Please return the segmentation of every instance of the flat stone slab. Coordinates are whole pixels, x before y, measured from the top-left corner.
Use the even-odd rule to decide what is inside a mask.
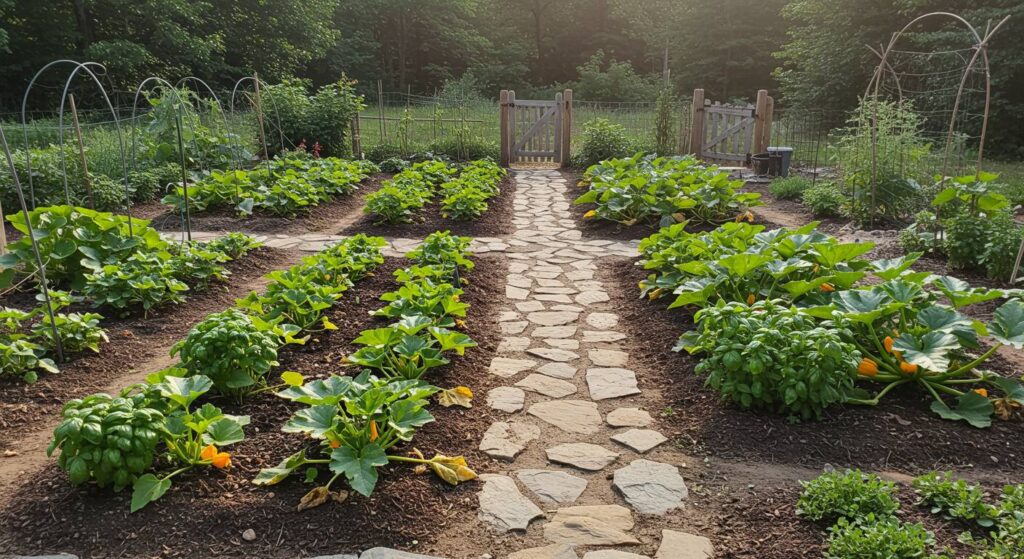
[[[607,343],[620,341],[626,338],[626,334],[613,331],[605,331],[585,330],[583,333],[583,342],[588,343]]]
[[[662,540],[654,559],[712,559],[714,555],[714,547],[708,538],[687,533],[668,530],[662,530]]]
[[[543,511],[527,498],[521,494],[515,482],[511,477],[492,474],[484,474],[479,477],[485,483],[478,495],[479,503],[478,519],[503,532],[516,530],[525,531],[532,520],[544,516]]]
[[[527,350],[526,353],[532,356],[539,357],[550,361],[561,362],[567,362],[579,359],[579,354],[568,350],[548,347],[549,348],[532,348]]]
[[[529,375],[515,384],[515,386],[553,398],[561,398],[573,394],[577,392],[577,388],[574,384],[548,376],[534,373]]]
[[[586,379],[591,398],[595,400],[602,400],[623,397],[640,393],[635,374],[632,370],[617,368],[589,368],[586,373]]]
[[[552,425],[570,433],[585,434],[592,434],[598,432],[601,428],[602,420],[596,403],[591,401],[575,400],[555,400],[532,404],[527,412]]]
[[[376,547],[365,551],[359,557],[359,559],[442,559],[437,557],[418,554],[387,548]]]
[[[676,466],[638,458],[628,465],[615,471],[613,478],[613,486],[620,491],[627,502],[636,511],[645,514],[663,515],[670,510],[677,508],[688,495],[687,487]]]
[[[578,313],[563,311],[538,311],[527,314],[527,320],[532,323],[541,326],[559,326],[573,323],[578,319],[579,315]],[[544,336],[547,337],[556,337],[554,336]]]
[[[617,326],[619,319],[618,315],[611,313],[591,313],[586,318],[586,323],[594,328],[601,330],[606,330],[614,328]]]
[[[526,549],[508,555],[506,559],[579,559],[578,554],[573,550],[572,546],[565,544],[554,544],[549,546]]]
[[[575,301],[580,304],[587,306],[610,301],[610,298],[607,292],[598,290],[588,290],[581,293],[575,297]]]
[[[484,434],[480,443],[479,449],[493,457],[508,460],[514,459],[517,454],[522,451],[529,442],[537,439],[540,435],[540,428],[532,422],[517,421],[507,422],[502,421],[493,423]]]
[[[489,372],[498,376],[505,378],[511,377],[533,368],[538,364],[536,361],[527,359],[518,359],[502,357],[495,357],[491,362],[489,368]]]
[[[511,353],[522,352],[529,348],[531,342],[530,338],[524,337],[505,337],[499,344],[497,351],[499,353]]]
[[[629,429],[629,430],[613,435],[611,439],[639,453],[643,454],[669,440],[658,431],[647,429]]]
[[[650,425],[655,421],[648,411],[637,408],[618,408],[606,414],[606,421],[610,426],[617,427],[645,427]]]
[[[573,325],[571,326],[559,326],[539,327],[533,330],[531,336],[538,339],[559,338],[572,338],[576,333],[577,327]]]
[[[562,379],[570,379],[575,377],[579,369],[566,363],[552,362],[553,363],[548,363],[535,370],[540,373],[552,377]]]
[[[506,386],[501,386],[493,389],[488,392],[487,399],[487,403],[490,408],[510,413],[518,412],[524,407],[525,399],[525,394],[523,390],[518,388]]]
[[[514,304],[517,310],[521,312],[530,312],[541,311],[545,309],[545,307],[542,302],[536,301],[527,301]]]
[[[556,463],[563,464],[589,471],[600,471],[618,458],[619,453],[601,446],[588,443],[565,443],[546,449],[547,459]]]
[[[580,342],[577,340],[569,338],[546,338],[542,340],[548,345],[555,348],[566,350],[579,350],[580,346]]]
[[[588,357],[594,366],[601,367],[624,367],[628,363],[629,355],[627,352],[617,350],[605,349],[592,349],[588,351]]]
[[[544,537],[549,541],[578,545],[610,545],[639,544],[638,540],[627,532],[635,526],[630,509],[617,505],[597,505],[595,506],[578,506],[559,509],[552,520],[544,526]]]
[[[498,324],[503,335],[514,335],[522,333],[526,329],[529,324],[527,321],[515,321],[511,322],[504,322]]]
[[[589,552],[584,555],[583,559],[650,559],[646,556],[640,555],[617,550],[599,550]]]
[[[516,477],[543,502],[566,504],[574,502],[586,488],[588,484],[587,480],[561,471],[537,469],[529,469],[516,471]]]

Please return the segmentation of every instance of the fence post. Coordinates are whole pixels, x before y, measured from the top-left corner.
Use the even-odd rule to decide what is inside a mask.
[[[500,151],[500,165],[505,168],[509,167],[510,161],[509,128],[508,116],[509,110],[508,104],[509,98],[509,90],[501,90],[499,96]]]
[[[0,203],[0,255],[3,255],[7,253],[7,242],[6,233],[4,225],[4,215],[3,210],[2,203]]]
[[[705,111],[704,106],[705,104],[704,89],[695,89],[693,94],[690,142],[690,151],[700,160],[703,156],[704,124]]]
[[[361,139],[360,134],[361,134],[360,127],[360,114],[357,112],[351,122],[352,149],[354,158],[362,159]]]
[[[771,144],[771,140],[774,112],[774,98],[770,96],[767,99],[764,128],[762,143],[764,149],[761,151],[767,151],[767,149]]]
[[[568,168],[571,162],[571,146],[573,111],[573,89],[566,89],[563,93],[563,101],[562,116],[561,159],[560,166],[563,168]]]
[[[517,110],[515,106],[515,90],[508,90],[508,124],[507,137],[506,141],[508,146],[509,165],[516,163],[515,143],[516,131],[516,124]]]
[[[69,101],[79,152],[80,163],[82,170],[83,181],[89,201],[89,208],[95,210],[95,205],[91,182],[88,170],[84,142],[80,126],[74,95],[70,93]]]
[[[765,152],[765,142],[764,135],[768,105],[768,91],[762,89],[757,92],[757,98],[755,112],[754,136],[753,151],[754,155]]]

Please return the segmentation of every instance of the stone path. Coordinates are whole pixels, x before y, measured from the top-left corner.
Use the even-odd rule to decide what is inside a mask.
[[[506,472],[485,474],[479,496],[479,520],[507,541],[519,537],[524,543],[509,559],[603,559],[648,557],[636,553],[645,549],[656,550],[656,558],[707,559],[714,555],[710,540],[681,530],[659,530],[660,541],[642,541],[634,529],[639,519],[662,524],[667,513],[684,506],[689,492],[671,453],[661,452],[661,461],[647,457],[668,440],[652,427],[653,417],[641,408],[643,383],[630,368],[630,354],[618,343],[627,337],[618,327],[619,318],[607,307],[610,297],[596,274],[599,257],[615,255],[635,256],[635,244],[583,239],[573,220],[563,191],[571,187],[557,170],[516,171],[515,234],[504,242],[510,262],[506,291],[509,307],[498,317],[505,336],[488,370],[506,383],[485,396],[495,420],[480,443],[480,450],[509,464]],[[545,545],[525,535],[531,525],[539,526]],[[481,238],[484,247],[499,244]]]

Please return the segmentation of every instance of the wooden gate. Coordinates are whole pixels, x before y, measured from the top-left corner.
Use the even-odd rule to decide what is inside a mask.
[[[732,164],[749,164],[751,155],[766,152],[771,135],[773,100],[764,89],[759,91],[756,105],[724,105],[704,99],[704,90],[698,89],[694,91],[691,145],[697,157],[717,163]]]
[[[501,148],[501,164],[506,167],[518,163],[549,163],[563,166],[567,165],[571,146],[571,117],[572,95],[571,89],[556,95],[554,100],[516,100],[514,91],[502,90],[500,94]]]

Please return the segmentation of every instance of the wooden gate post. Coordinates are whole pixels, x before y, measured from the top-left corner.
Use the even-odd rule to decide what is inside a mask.
[[[507,168],[510,164],[510,150],[509,119],[509,105],[508,107],[509,94],[509,90],[501,90],[499,95],[500,141],[500,166]]]
[[[704,89],[694,89],[693,99],[691,123],[690,151],[700,160],[703,156],[704,130],[705,110],[704,108],[705,104]]]
[[[767,98],[767,104],[765,114],[763,135],[762,139],[763,151],[766,151],[771,144],[774,109],[774,101],[773,97],[769,96]]]
[[[755,120],[753,136],[754,140],[753,145],[753,154],[763,153],[767,146],[765,140],[765,125],[767,121],[768,101],[769,98],[767,90],[758,90],[755,112]]]
[[[357,111],[351,122],[351,138],[353,157],[355,158],[362,159],[360,119],[360,115]]]
[[[573,110],[572,102],[573,100],[573,89],[566,89],[563,93],[563,107],[561,107],[561,124],[562,128],[561,141],[561,156],[560,167],[567,168],[571,163],[571,145]]]

